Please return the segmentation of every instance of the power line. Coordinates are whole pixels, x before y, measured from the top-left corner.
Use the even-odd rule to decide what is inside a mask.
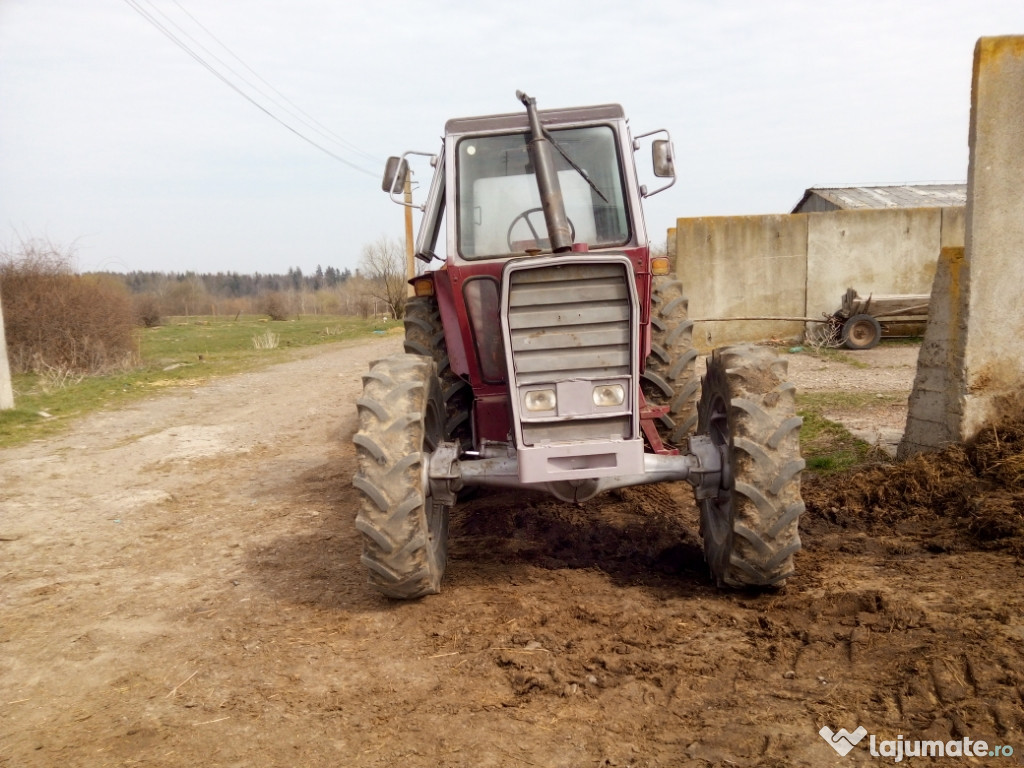
[[[380,159],[362,149],[335,132],[304,110],[264,78],[235,53],[220,39],[191,13],[177,0],[171,1],[190,19],[233,58],[289,106],[280,105],[284,109],[321,135],[338,143],[347,149],[355,152],[379,164]],[[200,43],[196,41],[204,50],[208,50]],[[187,34],[180,26],[174,25]],[[245,79],[239,75],[240,79]]]
[[[376,174],[333,152],[286,122],[246,93],[176,35],[135,0],[124,0],[127,4],[135,10],[174,43],[226,85],[274,120],[303,140],[331,157],[360,172],[375,177]],[[185,34],[237,77],[266,98],[264,94],[207,49],[182,30]],[[182,29],[165,15],[160,13],[179,29]]]
[[[126,4],[138,13],[188,55],[212,74],[262,112],[304,141],[336,160],[355,170],[373,177],[378,175],[337,154],[295,128],[244,91],[177,36],[148,11],[141,6],[138,0],[125,0]],[[247,81],[198,42],[198,44],[237,77],[265,97],[260,90]]]

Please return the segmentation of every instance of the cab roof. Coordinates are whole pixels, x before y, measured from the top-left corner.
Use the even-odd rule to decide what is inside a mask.
[[[520,112],[474,117],[454,118],[447,121],[445,125],[445,135],[497,131],[525,131],[529,129],[528,117],[525,109]],[[605,104],[601,105],[545,110],[539,110],[540,121],[546,125],[554,125],[604,121],[625,118],[625,113],[619,104]]]

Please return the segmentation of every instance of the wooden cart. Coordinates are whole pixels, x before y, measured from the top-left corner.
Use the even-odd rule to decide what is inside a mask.
[[[930,294],[870,295],[862,298],[854,288],[849,288],[843,296],[840,309],[831,316],[831,324],[843,346],[855,351],[874,348],[883,336],[913,335],[908,331],[927,322],[930,299]]]

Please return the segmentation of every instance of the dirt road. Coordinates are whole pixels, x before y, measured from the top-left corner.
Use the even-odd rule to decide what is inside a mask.
[[[894,739],[979,740],[1015,748],[1016,756],[904,760],[903,765],[1019,765],[1024,749],[1024,565],[1012,551],[971,546],[955,537],[937,543],[927,516],[874,529],[844,521],[841,510],[807,515],[797,576],[781,591],[764,595],[718,593],[705,577],[689,487],[654,487],[618,492],[580,509],[527,494],[483,495],[456,508],[445,592],[414,603],[393,604],[367,590],[354,527],[354,401],[369,360],[399,349],[397,337],[320,349],[276,367],[170,393],[83,420],[61,437],[0,452],[0,766],[638,766],[855,766],[894,762],[870,755],[867,739],[841,758],[817,731],[862,726],[881,742]],[[847,367],[816,379],[841,390],[871,370]],[[814,360],[794,364],[797,379],[814,386]]]

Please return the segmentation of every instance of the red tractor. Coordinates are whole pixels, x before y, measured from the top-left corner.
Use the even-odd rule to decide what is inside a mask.
[[[430,156],[434,172],[415,249],[418,259],[441,266],[412,280],[415,296],[406,304],[404,353],[372,363],[359,401],[358,472],[353,482],[363,497],[356,521],[371,585],[390,598],[413,598],[439,591],[446,564],[449,512],[461,490],[470,486],[530,488],[579,504],[610,488],[686,480],[695,488],[706,560],[718,585],[763,587],[781,584],[793,571],[801,512],[799,430],[792,385],[785,381],[786,363],[765,348],[747,346],[718,349],[707,359],[707,374],[698,382],[686,300],[665,256],[651,257],[640,200],[674,184],[673,147],[665,130],[633,138],[621,106],[609,105],[539,111],[533,98],[517,93],[525,112],[448,120],[440,154]],[[639,184],[633,158],[642,138],[650,139],[654,175],[669,181],[653,192]],[[407,154],[389,159],[382,187],[400,204],[409,170]],[[445,257],[436,255],[443,230]]]

